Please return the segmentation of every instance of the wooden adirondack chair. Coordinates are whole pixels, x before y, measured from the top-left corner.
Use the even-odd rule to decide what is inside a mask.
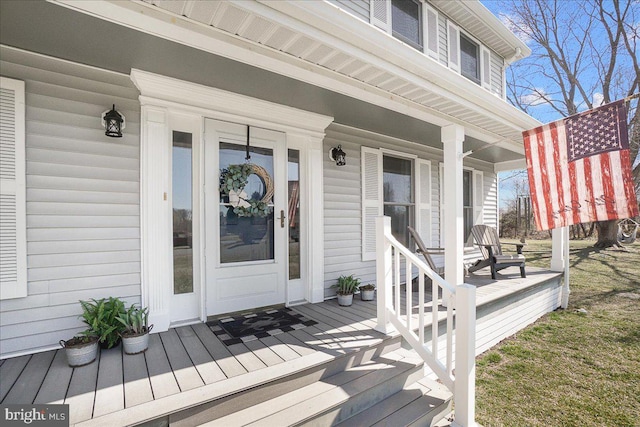
[[[491,277],[495,280],[497,271],[510,266],[519,266],[522,279],[526,277],[525,268],[525,258],[522,253],[522,249],[525,243],[512,243],[516,246],[517,254],[510,255],[503,254],[501,245],[510,243],[500,243],[497,232],[495,228],[484,225],[476,225],[472,227],[471,232],[476,245],[481,249],[484,259],[478,261],[468,269],[470,273],[489,266],[491,269]]]
[[[444,252],[443,254],[444,248],[427,248],[419,235],[413,227],[409,226],[407,228],[411,236],[415,242],[418,248],[417,253],[421,254],[424,258],[427,264],[430,268],[440,276],[444,276],[444,264],[443,260]],[[437,253],[438,257],[432,257],[432,255],[436,255]]]

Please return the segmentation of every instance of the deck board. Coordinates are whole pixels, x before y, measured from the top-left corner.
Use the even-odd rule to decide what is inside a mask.
[[[152,401],[154,397],[153,395],[145,358],[145,354],[141,353],[134,355],[126,355],[123,359],[124,390],[125,404],[127,408],[147,402]]]
[[[123,357],[121,347],[106,350],[102,350],[94,407],[94,417],[124,409],[123,367],[122,362]]]
[[[227,378],[204,346],[192,328],[189,326],[175,329],[178,335],[183,344],[188,355],[205,384],[213,383]]]
[[[284,343],[272,336],[267,337],[259,339],[265,346],[267,346],[286,362],[301,357],[298,353]]]
[[[64,350],[56,350],[53,361],[48,370],[38,393],[33,403],[38,404],[48,403],[57,404],[63,404],[74,369],[68,366],[66,355]]]
[[[176,329],[170,329],[169,331],[160,333],[161,338],[170,364],[181,391],[185,391],[202,386],[204,383],[198,372],[181,342]]]
[[[10,391],[16,381],[31,358],[31,355],[26,355],[8,359],[0,368],[0,378],[3,378],[0,382],[0,402],[4,403],[4,399]]]
[[[3,402],[4,404],[21,403],[32,403],[35,398],[54,357],[55,353],[49,352],[34,354],[25,367],[9,392],[6,396]]]
[[[94,404],[96,389],[96,383],[100,361],[102,355],[100,354],[97,361],[88,365],[74,368],[69,387],[64,403],[69,405],[70,414],[69,415],[71,423],[75,423],[92,418],[93,414]]]
[[[219,340],[206,324],[196,324],[191,326],[209,353],[216,362],[228,379],[248,372],[243,366],[224,345]]]
[[[285,344],[302,356],[312,354],[317,351],[308,346],[301,340],[297,338],[300,334],[298,329],[297,331],[291,331],[290,333],[280,334],[275,337]]]
[[[248,372],[259,370],[265,368],[267,365],[259,358],[254,354],[243,344],[234,344],[226,347],[242,365]]]
[[[20,356],[0,361],[0,396],[6,404],[14,401],[42,403],[66,403],[71,405],[70,412],[72,425],[98,416],[104,426],[145,419],[150,410],[152,414],[178,410],[191,404],[194,399],[207,399],[225,395],[231,387],[251,387],[316,364],[361,349],[367,350],[388,337],[372,329],[376,326],[376,302],[363,302],[356,296],[352,307],[340,307],[335,300],[292,307],[293,310],[318,323],[304,328],[242,344],[225,346],[205,323],[194,324],[151,335],[149,348],[144,354],[124,355],[121,348],[103,351],[96,362],[81,368],[68,368],[64,350],[56,350],[28,356]],[[465,278],[466,282],[477,285],[477,306],[490,309],[492,301],[527,290],[532,284],[541,283],[559,274],[540,269],[527,268],[528,278],[520,278],[518,268],[500,272],[497,280],[491,280],[489,270],[477,272]],[[412,317],[417,320],[417,292],[409,292],[412,303]],[[425,313],[429,316],[424,323],[431,324],[430,305],[426,300]],[[401,304],[405,307],[406,291],[401,288]],[[438,315],[441,319],[446,315],[444,307],[440,306]],[[504,334],[510,333],[506,324]],[[425,293],[427,301],[431,294]]]
[[[149,338],[149,347],[145,354],[146,361],[154,398],[157,399],[181,392],[168,360],[159,334],[151,334]]]
[[[245,342],[245,346],[255,354],[265,365],[270,366],[276,365],[284,362],[284,360],[280,357],[271,349],[267,346],[260,340],[254,340],[252,341]]]
[[[326,310],[310,305],[305,305],[296,309],[302,312],[307,317],[331,327],[327,332],[336,332],[350,336],[354,339],[357,339],[358,330],[352,326],[339,321],[332,316],[327,314]]]

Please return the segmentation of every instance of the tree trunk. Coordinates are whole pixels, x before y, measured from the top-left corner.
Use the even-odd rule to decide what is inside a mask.
[[[617,226],[618,220],[613,220],[609,221],[605,221],[597,222],[596,226],[598,233],[598,240],[593,246],[599,248],[616,247],[620,248],[623,246],[618,242],[617,235],[618,228]]]

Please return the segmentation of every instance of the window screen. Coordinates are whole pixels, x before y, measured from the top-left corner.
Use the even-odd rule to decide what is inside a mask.
[[[421,32],[421,21],[420,4],[412,0],[392,0],[392,27],[393,35],[402,40],[416,47],[422,47]]]
[[[477,44],[473,42],[463,35],[461,33],[460,38],[461,64],[461,74],[477,83],[480,83],[479,58],[479,48]]]

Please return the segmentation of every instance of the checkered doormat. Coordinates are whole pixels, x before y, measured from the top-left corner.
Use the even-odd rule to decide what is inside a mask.
[[[216,335],[225,345],[229,345],[251,341],[299,329],[316,324],[317,322],[310,320],[288,308],[276,309],[220,319],[215,321],[207,322],[207,324]]]

